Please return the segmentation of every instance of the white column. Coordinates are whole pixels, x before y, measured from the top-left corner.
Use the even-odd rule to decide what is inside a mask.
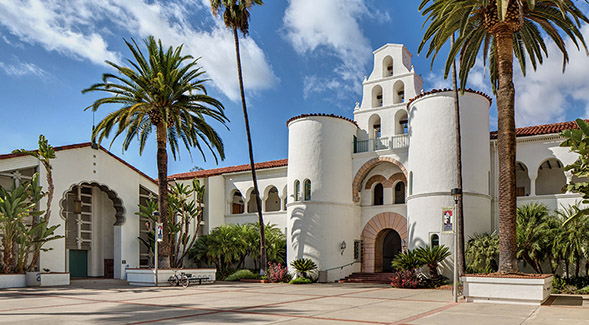
[[[125,279],[126,277],[125,270],[127,265],[122,263],[122,248],[123,244],[122,231],[122,226],[116,225],[114,228],[114,259],[113,263],[114,263],[113,271],[115,279]]]
[[[532,178],[531,176],[530,179],[530,196],[536,196],[536,179],[537,177]]]

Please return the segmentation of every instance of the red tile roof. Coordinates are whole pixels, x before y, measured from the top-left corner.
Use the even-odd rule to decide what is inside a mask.
[[[304,114],[293,117],[286,121],[287,128],[292,121],[302,118],[309,117],[318,117],[316,116],[323,117],[330,117],[345,120],[352,123],[358,127],[357,123],[353,120],[346,117],[336,115],[332,114],[316,113],[313,113],[309,114]]]
[[[103,151],[112,157],[120,162],[149,180],[157,184],[157,181],[147,175],[135,167],[130,164],[119,157],[113,154],[102,146],[98,148]],[[85,143],[67,145],[55,147],[54,148],[55,151],[61,151],[75,149],[90,147],[93,145],[90,141]],[[9,154],[4,154],[0,155],[0,160],[13,158],[19,156],[23,156],[26,154],[15,154],[11,153]]]
[[[454,91],[453,89],[449,89],[445,88],[446,89],[433,89],[427,92],[420,94],[409,100],[407,104],[407,109],[408,109],[412,102],[418,99],[426,96],[432,94],[444,92],[450,92]],[[492,104],[492,98],[488,95],[483,92],[475,90],[469,88],[464,90],[466,92],[482,95],[484,97],[489,100],[489,104]]]
[[[168,176],[169,181],[173,179],[179,180],[198,178],[204,178],[224,174],[238,172],[247,171],[251,170],[250,164],[246,164],[242,165],[226,167],[183,173]],[[276,160],[264,162],[256,163],[255,168],[256,170],[281,167],[287,166],[289,160],[285,159],[280,160]]]
[[[577,129],[578,127],[575,121],[570,121],[566,122],[563,122],[533,126],[522,127],[516,129],[516,137],[521,137],[539,135],[559,133],[560,132],[567,129]],[[491,139],[497,139],[497,131],[493,131],[489,134]]]

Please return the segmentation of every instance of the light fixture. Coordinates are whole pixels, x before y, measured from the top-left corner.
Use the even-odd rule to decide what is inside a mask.
[[[458,201],[459,199],[462,194],[462,190],[459,188],[455,188],[451,189],[451,195],[452,195],[454,199],[456,204],[458,204]]]
[[[204,220],[201,220],[199,223],[200,226],[204,226],[206,224]]]
[[[78,214],[77,215],[81,214],[82,210],[82,201],[80,199],[76,198],[73,202],[73,210],[74,214]]]
[[[339,246],[341,253],[341,255],[343,255],[346,248],[346,246],[347,246],[345,241],[342,241]]]

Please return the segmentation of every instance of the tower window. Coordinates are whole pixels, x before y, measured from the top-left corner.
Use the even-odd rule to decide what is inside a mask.
[[[307,180],[304,181],[304,200],[306,201],[311,200],[311,181],[307,179]]]
[[[432,234],[431,237],[431,241],[430,246],[433,247],[438,247],[439,245],[439,236],[436,234]]]
[[[299,180],[295,180],[294,187],[294,200],[296,201],[300,201],[300,184]]]

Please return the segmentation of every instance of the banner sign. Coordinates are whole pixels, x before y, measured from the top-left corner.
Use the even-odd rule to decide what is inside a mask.
[[[163,224],[161,223],[156,223],[156,238],[158,242],[162,242],[163,240]]]
[[[454,208],[442,208],[442,233],[453,233],[454,231],[454,226],[453,228],[454,222]]]

